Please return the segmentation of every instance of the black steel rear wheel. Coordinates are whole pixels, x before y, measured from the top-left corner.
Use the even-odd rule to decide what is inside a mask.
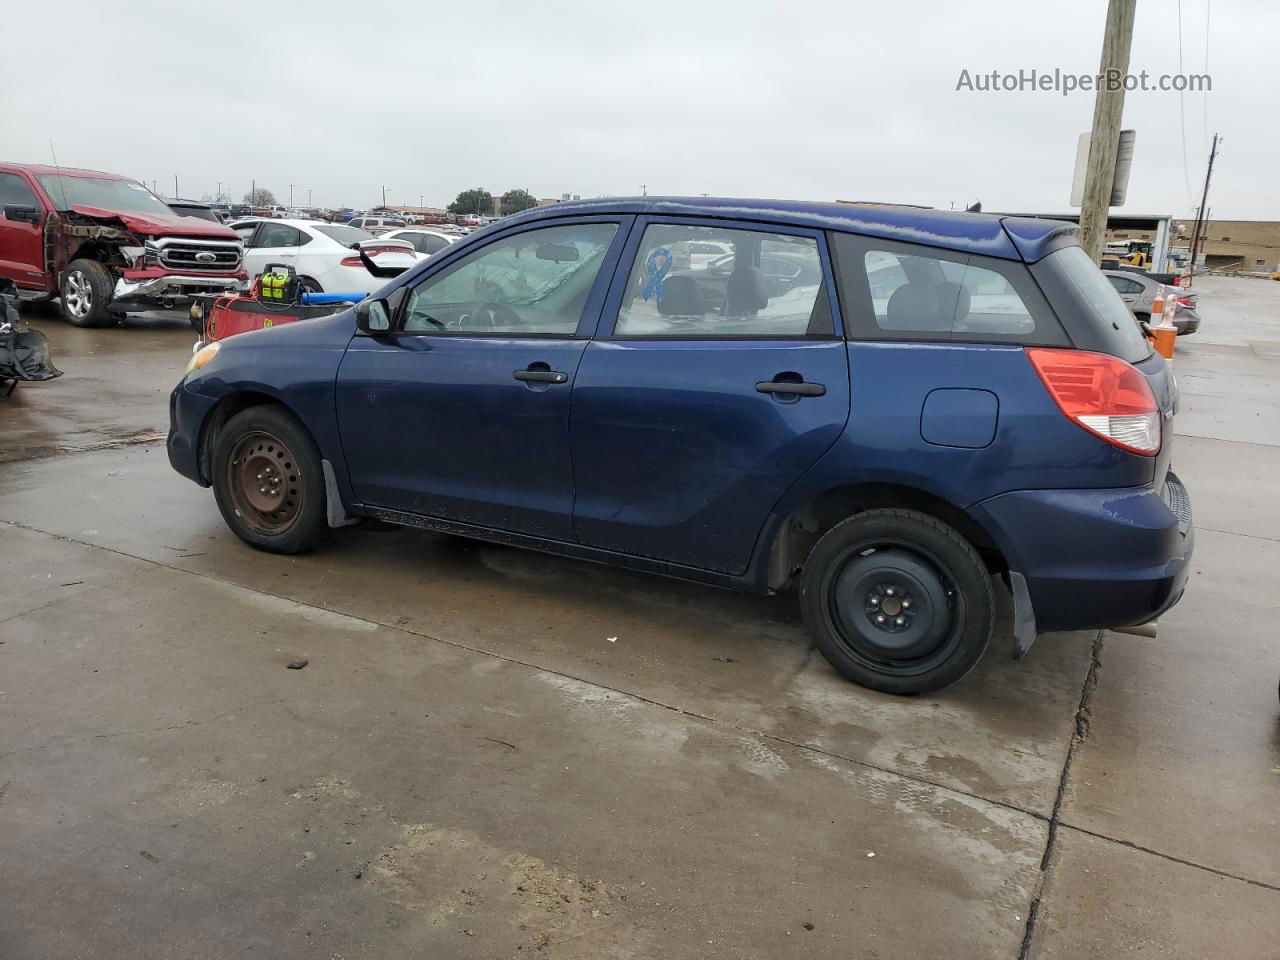
[[[879,509],[855,515],[832,528],[818,541],[806,562],[801,581],[801,603],[805,621],[823,654],[843,676],[869,688],[900,694],[929,692],[958,681],[977,663],[989,642],[994,614],[994,597],[987,570],[972,545],[951,527],[929,515],[911,510]]]
[[[214,443],[211,471],[216,500],[226,522],[241,539],[257,548],[290,555],[313,547],[327,531],[324,482],[319,451],[309,433],[291,413],[279,406],[265,405],[250,408],[230,418],[220,431]]]

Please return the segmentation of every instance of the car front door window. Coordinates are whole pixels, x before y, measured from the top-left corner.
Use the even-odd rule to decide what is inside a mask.
[[[499,239],[426,279],[411,292],[405,313],[404,332],[475,334],[533,334],[571,336],[576,332],[582,312],[618,226],[613,223],[591,223],[530,230]]]

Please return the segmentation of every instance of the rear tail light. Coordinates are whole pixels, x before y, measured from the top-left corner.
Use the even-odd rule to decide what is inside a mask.
[[[1177,304],[1178,303],[1186,307],[1194,307],[1197,303],[1195,296],[1180,296],[1176,297]]]
[[[1161,442],[1159,409],[1147,378],[1132,365],[1110,355],[1069,349],[1027,348],[1026,353],[1056,404],[1066,416],[1088,431],[1119,448],[1142,455],[1153,455],[1159,451]]]
[[[364,265],[358,256],[350,256],[344,258],[340,261],[341,265],[347,267],[359,267]]]

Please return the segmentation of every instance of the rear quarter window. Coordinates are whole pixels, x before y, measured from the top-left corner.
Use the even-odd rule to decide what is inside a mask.
[[[1132,363],[1142,361],[1151,355],[1151,348],[1131,312],[1107,278],[1079,246],[1069,246],[1056,251],[1032,266],[1031,271],[1078,348],[1110,354]]]
[[[859,339],[995,342],[1057,346],[1071,344],[1054,313],[1023,264],[916,245],[836,233],[830,240],[835,256],[838,287],[852,336]]]

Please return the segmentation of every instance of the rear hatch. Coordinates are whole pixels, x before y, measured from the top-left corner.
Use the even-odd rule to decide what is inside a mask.
[[[1160,412],[1161,446],[1154,459],[1152,481],[1158,489],[1164,486],[1169,470],[1173,437],[1173,420],[1179,404],[1179,391],[1171,368],[1164,358],[1155,352],[1138,326],[1136,320],[1115,289],[1079,246],[1067,246],[1057,250],[1030,266],[1031,271],[1052,305],[1076,348],[1114,356],[1130,364],[1143,374],[1151,388]]]

